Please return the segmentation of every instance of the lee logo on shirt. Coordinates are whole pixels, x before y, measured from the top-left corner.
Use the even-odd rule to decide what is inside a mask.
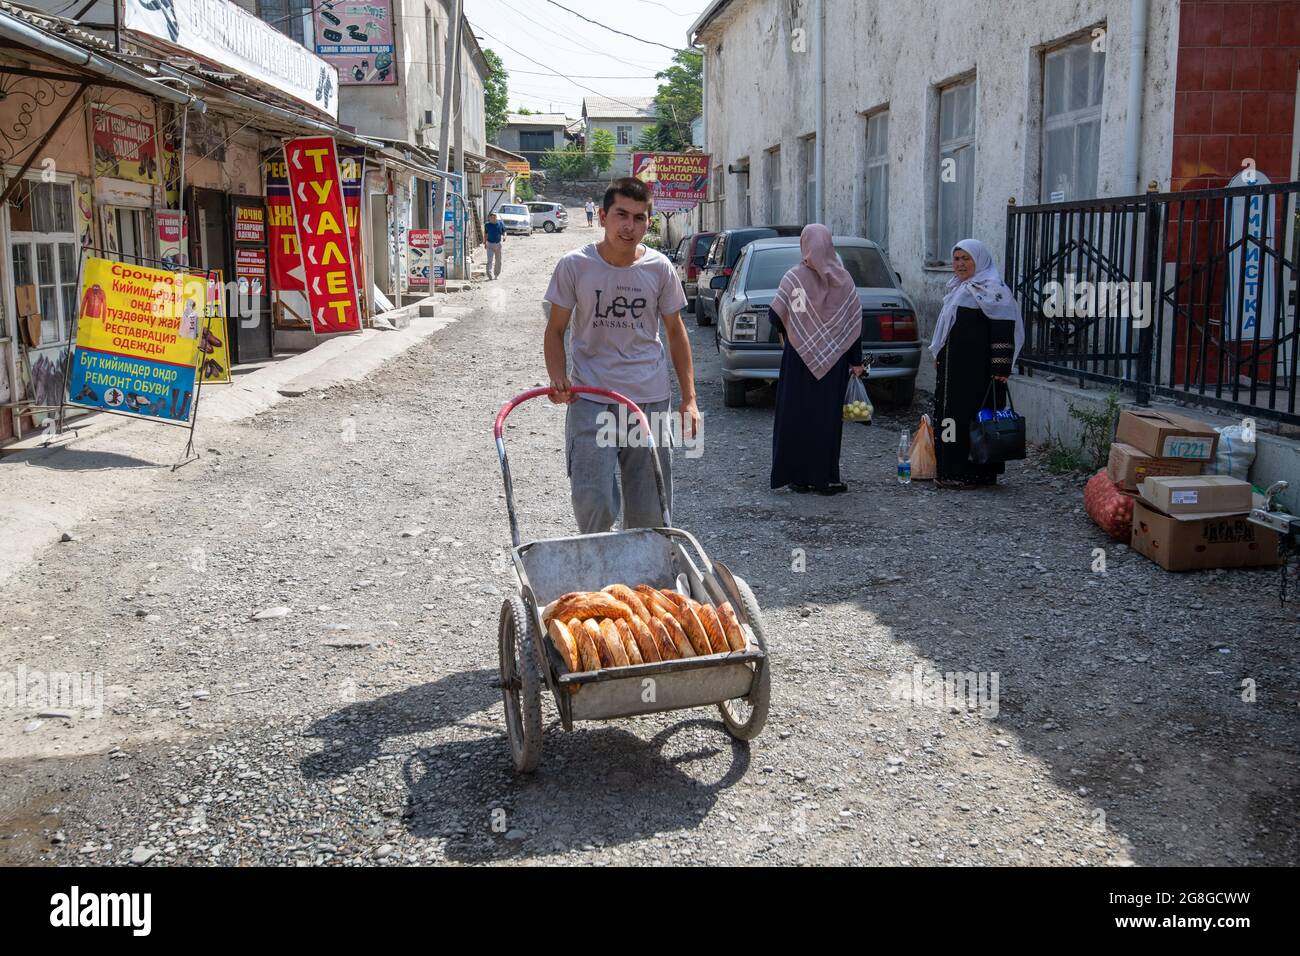
[[[598,288],[596,292],[596,300],[595,317],[601,319],[611,317],[640,319],[644,313],[647,305],[647,299],[640,297],[634,299],[629,302],[625,296],[621,295],[616,296],[603,311],[601,305],[602,293]]]

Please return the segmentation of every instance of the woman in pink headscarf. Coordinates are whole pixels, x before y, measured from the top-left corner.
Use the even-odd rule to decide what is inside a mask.
[[[823,224],[807,224],[800,235],[801,263],[785,273],[771,307],[770,323],[782,338],[784,349],[778,384],[773,438],[772,489],[789,485],[800,494],[813,490],[829,495],[848,490],[839,473],[843,405],[849,374],[862,374],[862,309],[854,280],[842,264],[834,248],[830,231]]]

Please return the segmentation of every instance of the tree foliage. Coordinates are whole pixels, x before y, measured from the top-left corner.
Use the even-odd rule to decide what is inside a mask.
[[[555,177],[568,180],[590,180],[605,172],[612,166],[615,155],[615,138],[609,130],[597,129],[592,133],[590,146],[587,150],[575,143],[569,143],[565,147],[548,150],[541,156],[541,167]]]
[[[673,55],[673,65],[655,75],[660,82],[654,101],[657,122],[643,132],[638,148],[655,151],[682,151],[691,145],[691,124],[702,112],[702,54],[680,49]]]
[[[486,135],[489,142],[497,144],[501,130],[506,126],[508,110],[508,75],[500,58],[492,49],[486,47],[483,52],[491,69],[484,88],[485,116]]]

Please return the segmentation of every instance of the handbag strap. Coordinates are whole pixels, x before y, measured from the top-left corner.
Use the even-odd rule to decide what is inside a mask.
[[[981,407],[991,407],[997,409],[999,406],[989,404],[990,395],[994,396],[992,401],[996,402],[996,393],[995,391],[996,379],[991,376]],[[1015,411],[1013,398],[1010,391],[1009,382],[1004,383],[1007,400],[1007,407]]]

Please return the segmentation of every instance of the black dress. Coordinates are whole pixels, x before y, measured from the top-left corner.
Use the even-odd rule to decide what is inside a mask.
[[[771,487],[775,489],[790,485],[801,485],[821,489],[840,482],[839,462],[841,445],[843,404],[851,367],[862,365],[861,343],[857,339],[821,379],[816,378],[789,341],[782,323],[775,313],[769,313],[771,325],[785,340],[777,392],[773,437]]]
[[[978,465],[970,461],[969,426],[983,405],[992,375],[1011,375],[1015,327],[1013,322],[989,319],[978,307],[959,307],[956,318],[938,358],[934,410],[932,425],[934,429],[938,479],[992,485],[1004,470],[1003,463]],[[996,407],[1003,407],[1006,397],[1006,387],[1001,383],[995,383]],[[952,441],[943,441],[946,419],[953,419]]]

